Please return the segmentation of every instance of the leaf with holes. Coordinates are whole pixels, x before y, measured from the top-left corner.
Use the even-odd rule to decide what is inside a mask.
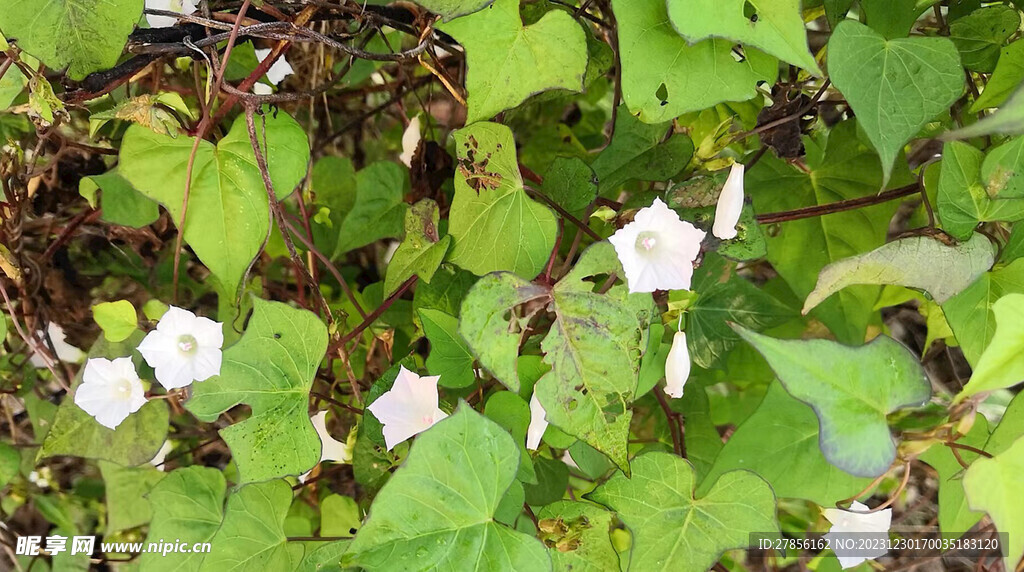
[[[557,232],[556,218],[551,210],[528,197],[524,189],[511,130],[506,126],[493,123],[478,123],[457,131],[454,135],[459,160],[455,182],[455,196],[451,206],[449,231],[455,242],[449,256],[451,262],[478,275],[501,270],[509,271],[530,279],[541,272],[554,245]]]
[[[669,16],[674,27],[687,41],[693,43],[710,38],[725,38],[747,45],[754,46],[787,62],[805,69],[816,75],[822,75],[814,58],[808,50],[806,33],[799,0],[667,0]]]
[[[256,299],[248,327],[239,342],[224,351],[220,376],[193,385],[193,396],[185,406],[203,421],[212,422],[222,413],[242,402],[252,407],[252,417],[221,430],[220,434],[231,449],[242,483],[256,482],[287,475],[301,475],[319,461],[321,442],[308,417],[308,397],[315,373],[324,357],[327,346],[327,329],[315,315],[305,310],[294,309],[285,304]]]

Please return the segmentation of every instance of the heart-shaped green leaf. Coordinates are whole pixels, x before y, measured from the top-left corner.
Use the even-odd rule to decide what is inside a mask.
[[[857,493],[870,483],[870,479],[850,475],[827,461],[819,445],[818,421],[812,408],[789,395],[780,383],[773,382],[758,409],[741,424],[727,442],[698,489],[700,495],[722,474],[732,470],[743,469],[753,471],[769,483],[778,497],[807,499],[822,506],[830,506]]]
[[[503,270],[531,279],[541,272],[553,248],[557,232],[557,223],[551,209],[527,197],[519,169],[512,132],[507,126],[493,123],[477,123],[454,133],[459,163],[455,180],[455,196],[451,206],[449,232],[455,241],[449,257],[452,262],[478,275]]]
[[[997,175],[998,165],[1009,158],[1001,147],[993,151],[996,158],[991,161],[983,158],[983,153],[973,146],[953,140],[943,146],[943,158],[939,166],[939,176],[937,187],[936,207],[944,230],[959,240],[967,239],[979,222],[996,221],[1014,221],[1024,218],[1024,200],[995,198],[986,185],[993,183],[993,192],[1012,182],[1007,170],[1001,175]],[[925,181],[928,186],[934,185],[935,166],[926,170]],[[982,180],[982,167],[987,167],[988,182]]]
[[[787,62],[805,69],[817,75],[822,74],[808,48],[800,0],[668,0],[668,12],[674,28],[692,44],[710,38],[727,38],[746,45],[754,46]]]
[[[981,392],[991,391],[1014,386],[1024,380],[1024,294],[1012,293],[998,299],[992,306],[992,312],[996,321],[995,333],[975,367],[970,380],[957,397],[958,401]]]
[[[618,25],[618,36],[622,69],[622,94],[628,109],[643,122],[654,123],[668,121],[686,112],[706,109],[724,101],[745,101],[756,96],[756,85],[763,81],[773,82],[777,72],[777,60],[755,49],[747,49],[745,61],[737,61],[732,54],[733,42],[721,39],[710,39],[691,45],[672,28],[665,0],[613,0],[613,9]]]
[[[931,395],[931,386],[917,358],[905,347],[887,336],[880,336],[864,346],[851,347],[827,340],[781,340],[759,334],[735,325],[737,332],[763,355],[789,393],[813,408],[820,424],[820,447],[828,461],[852,475],[864,477],[876,477],[888,470],[896,455],[896,449],[886,421],[886,415],[906,406],[916,406],[925,403]]]
[[[482,9],[490,5],[495,0],[417,0],[418,4],[437,14],[441,15],[445,21],[472,13]]]
[[[202,420],[213,421],[223,412],[240,403],[248,404],[252,409],[252,416],[219,432],[230,448],[239,471],[241,483],[256,482],[287,475],[298,475],[308,470],[319,461],[321,442],[308,417],[308,397],[315,373],[325,355],[327,344],[327,328],[313,313],[280,303],[256,299],[248,327],[240,340],[224,352],[221,375],[195,384],[187,408]]]
[[[80,2],[76,0],[54,0],[43,2],[35,0],[0,0],[0,28],[9,38],[16,39],[20,47],[53,69],[68,67],[68,76],[79,81],[91,72],[112,68],[122,53],[128,36],[134,28],[142,13],[143,0],[108,0],[101,2]]]
[[[515,479],[521,454],[511,436],[501,427],[462,402],[454,414],[418,436],[406,460],[377,495],[365,524],[358,532],[343,560],[345,566],[358,566],[369,571],[404,569],[456,570],[475,567],[490,570],[551,570],[551,562],[543,546],[535,539],[496,522],[494,516],[505,493]]]
[[[496,0],[485,9],[438,26],[440,30],[452,36],[466,48],[468,75],[466,82],[468,110],[466,124],[487,119],[504,110],[517,106],[533,94],[559,88],[579,92],[583,90],[583,79],[587,69],[588,56],[586,35],[582,27],[564,10],[552,10],[531,26],[524,26],[519,13],[519,0]]]
[[[844,20],[836,28],[829,42],[829,73],[834,84],[846,97],[857,116],[861,125],[880,157],[884,173],[883,184],[888,181],[896,158],[902,148],[929,120],[948,109],[963,91],[964,77],[956,47],[949,39],[938,37],[917,37],[888,40],[870,28],[853,20]]]
[[[250,142],[244,117],[239,117],[229,132],[217,145],[201,141],[196,154],[183,237],[200,259],[223,284],[226,291],[235,292],[242,277],[260,251],[268,236],[270,215],[267,195]],[[140,192],[162,204],[177,223],[181,217],[188,163],[194,138],[162,136],[140,125],[132,125],[126,132],[121,146],[119,173]],[[301,126],[285,113],[279,112],[256,120],[258,141],[266,140],[268,149],[263,149],[277,198],[281,199],[289,195],[305,176],[309,155],[307,137]]]
[[[1020,501],[1024,496],[1024,481],[1021,477],[1024,472],[1024,436],[1016,440],[1009,448],[991,458],[979,458],[968,468],[964,478],[964,486],[971,509],[987,512],[999,531],[1007,535],[1007,545],[1002,547],[1004,558],[1005,570],[1013,570],[1024,554],[1024,506]]]
[[[221,524],[226,486],[224,474],[218,469],[196,465],[172,471],[151,490],[148,497],[153,516],[150,524],[147,542],[159,542],[168,539],[179,539],[190,544],[208,542],[213,538]],[[156,572],[194,572],[198,570],[206,553],[185,553],[166,556],[156,552],[145,552],[140,558],[140,569]]]
[[[993,305],[1003,296],[1013,293],[1024,293],[1024,259],[1019,259],[1006,266],[985,273],[969,287],[942,305],[943,312],[967,360],[974,367],[978,367],[980,359],[996,332],[996,320],[993,314]]]
[[[702,572],[711,568],[725,550],[749,546],[751,532],[769,533],[779,530],[775,515],[776,499],[770,486],[753,472],[733,471],[722,475],[706,495],[699,498],[693,493],[696,484],[693,468],[686,460],[668,453],[655,452],[638,456],[632,462],[633,473],[630,479],[618,473],[585,497],[615,511],[633,534],[629,566],[630,570],[673,570],[683,572]]]

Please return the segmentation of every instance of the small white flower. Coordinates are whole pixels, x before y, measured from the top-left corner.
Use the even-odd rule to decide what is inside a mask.
[[[693,272],[693,263],[700,251],[700,245],[706,234],[688,222],[684,221],[662,201],[656,198],[651,206],[642,209],[635,215],[634,220],[609,238],[622,265],[630,292],[652,292],[656,290],[668,290],[689,289]]]
[[[725,183],[717,203],[715,217],[712,230],[715,237],[725,240],[735,238],[737,234],[736,226],[739,220],[744,205],[744,194],[743,179],[745,166],[741,163],[737,162],[732,165],[730,173]]]
[[[410,122],[403,134],[402,141],[402,146],[403,150],[400,156],[401,162],[411,168],[411,163],[416,150],[421,140],[421,128],[419,116],[417,114]]]
[[[283,54],[273,64],[266,73],[266,77],[272,84],[276,86],[288,76],[293,74],[294,70],[287,61]],[[271,53],[271,49],[256,49],[255,52],[258,60],[262,63]]]
[[[197,11],[197,4],[196,0],[146,0],[145,5],[146,9],[167,11],[179,13],[185,15],[190,15]],[[178,21],[175,17],[147,14],[146,18],[151,28],[162,28],[174,26]]]
[[[546,412],[539,400],[535,390],[530,401],[530,407],[531,417],[527,433],[526,445],[527,449],[536,450],[539,446],[543,436],[548,426],[546,418]]]
[[[825,517],[832,525],[825,538],[829,539],[832,546],[838,546],[837,540],[844,535],[854,535],[853,539],[864,539],[868,535],[883,535],[887,535],[890,527],[892,509],[888,508],[874,513],[865,513],[870,509],[861,503],[854,501],[851,506],[851,511],[832,508],[824,509],[823,513]],[[872,560],[886,554],[886,550],[882,548],[875,553],[862,547],[855,548],[856,555],[846,555],[841,547],[835,551],[842,568],[846,569],[858,565],[867,560]]]
[[[353,451],[349,444],[338,441],[331,436],[326,427],[326,420],[327,410],[318,413],[311,417],[311,421],[322,443],[321,462],[330,461],[341,463],[351,463]]]
[[[156,467],[161,471],[165,471],[164,464],[167,455],[173,450],[173,445],[169,440],[165,440],[163,444],[157,453],[148,463]]]
[[[438,406],[438,393],[437,384],[440,376],[419,376],[402,366],[392,388],[366,408],[383,424],[383,435],[389,451],[402,442],[426,430],[448,416]]]
[[[673,398],[678,398],[682,397],[685,384],[690,374],[691,362],[688,351],[685,332],[679,331],[674,334],[672,345],[665,364],[666,384],[666,393]]]
[[[44,467],[41,471],[32,470],[28,476],[29,481],[42,489],[50,488],[50,482],[48,477],[52,476],[47,468]]]
[[[54,322],[50,322],[47,327],[47,332],[54,349],[59,360],[69,363],[80,363],[85,359],[86,355],[81,349],[71,345],[66,342],[66,335],[62,327]],[[46,362],[43,356],[33,352],[30,358],[32,365],[37,368],[46,368]],[[36,334],[36,342],[45,348],[49,348],[42,331]]]
[[[203,381],[220,373],[222,358],[223,333],[221,324],[204,317],[198,317],[190,311],[171,306],[161,318],[156,328],[147,335],[137,348],[146,361],[155,371],[157,381],[168,390],[187,386],[194,381]]]
[[[82,382],[75,391],[74,403],[104,426],[113,430],[132,413],[138,410],[146,401],[143,387],[130,357],[122,357],[111,360],[103,358],[93,358],[88,360],[82,378]]]

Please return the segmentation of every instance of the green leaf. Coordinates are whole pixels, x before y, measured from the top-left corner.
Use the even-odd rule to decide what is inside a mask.
[[[942,241],[941,237],[917,236],[896,240],[870,252],[835,262],[822,269],[815,289],[807,296],[802,312],[806,314],[829,296],[850,285],[857,284],[897,285],[927,291],[937,303],[943,303],[969,286],[992,266],[995,254],[990,241],[978,233],[961,245],[950,245]]]
[[[711,418],[709,400],[704,386],[692,380],[687,384],[688,388],[680,399],[670,401],[669,405],[672,410],[682,414],[684,421],[684,440],[687,458],[694,467],[697,478],[701,481],[711,468],[723,447],[722,438]]]
[[[674,27],[688,42],[693,43],[710,38],[726,38],[742,44],[756,47],[787,62],[805,69],[818,76],[823,75],[808,48],[806,33],[802,16],[800,0],[729,0],[725,2],[714,0],[668,0],[667,4],[670,19]]]
[[[547,207],[527,197],[518,165],[512,132],[507,126],[492,123],[478,123],[454,133],[459,163],[455,180],[455,196],[451,206],[449,231],[454,240],[450,261],[480,276],[501,269],[531,279],[541,272],[555,243],[557,228],[555,216]]]
[[[1008,294],[995,301],[991,308],[996,322],[995,333],[978,361],[969,381],[955,399],[959,401],[976,394],[1014,386],[1024,380],[1024,294]]]
[[[942,305],[943,312],[967,360],[973,367],[977,366],[982,354],[995,334],[996,324],[992,309],[995,301],[1009,293],[1024,293],[1024,259],[1018,259],[1009,265],[984,274],[971,286]]]
[[[949,39],[938,37],[917,37],[888,40],[866,26],[851,20],[845,20],[837,26],[829,42],[829,72],[833,83],[846,97],[864,130],[880,157],[884,173],[883,184],[888,181],[895,160],[902,148],[932,118],[948,109],[963,91],[964,78],[956,48]]]
[[[14,69],[0,77],[0,111],[6,111],[24,90],[27,83],[25,76]]]
[[[148,464],[137,467],[125,467],[112,463],[101,461],[99,465],[104,482],[106,503],[106,534],[110,535],[117,531],[133,528],[149,523],[152,517],[151,507],[145,497],[150,493],[151,489],[165,477],[165,473]]]
[[[938,474],[938,516],[940,531],[947,537],[957,537],[970,529],[982,518],[983,513],[970,510],[963,484],[964,468],[954,455],[951,448],[940,444],[935,444],[918,457],[935,469]],[[966,435],[957,440],[958,444],[984,449],[985,443],[989,436],[988,424],[984,417],[979,415],[971,429]],[[968,450],[959,450],[958,454],[965,463],[972,463],[980,456]]]
[[[417,0],[418,4],[443,17],[444,21],[449,21],[455,18],[476,12],[492,4],[495,0]]]
[[[780,383],[773,382],[757,410],[740,425],[726,443],[698,489],[698,494],[703,493],[721,474],[737,469],[751,470],[769,483],[778,497],[804,499],[828,507],[861,491],[870,483],[870,479],[851,475],[832,464],[823,456],[819,441],[818,421],[812,408],[789,395]]]
[[[240,280],[262,248],[268,236],[270,215],[267,195],[250,142],[244,117],[240,117],[217,146],[205,141],[200,142],[196,155],[183,238],[230,293],[236,291]],[[194,139],[159,135],[142,126],[132,125],[125,134],[120,151],[119,173],[141,193],[159,202],[168,210],[176,224],[181,218],[187,166]],[[281,199],[289,195],[305,176],[309,153],[307,137],[302,127],[286,113],[280,112],[256,121],[258,141],[267,140],[269,151],[265,150],[268,167],[277,197]]]
[[[645,123],[656,123],[668,121],[686,112],[705,109],[725,101],[744,101],[757,96],[756,85],[761,81],[774,82],[778,67],[775,59],[754,49],[745,50],[746,59],[740,63],[733,57],[732,50],[734,43],[723,39],[710,39],[691,45],[672,28],[665,0],[613,0],[613,10],[617,21],[621,63],[622,94],[626,105],[635,116]]]
[[[581,93],[588,62],[588,56],[585,32],[569,13],[561,10],[552,10],[532,25],[524,26],[520,17],[518,0],[496,0],[486,9],[438,26],[439,30],[452,36],[465,47],[468,71],[466,82],[468,110],[466,124],[487,119],[506,109],[516,107],[531,95],[553,89],[565,89]]]
[[[426,365],[430,374],[441,376],[438,384],[444,387],[457,388],[468,387],[477,380],[473,370],[474,356],[458,331],[458,319],[441,311],[432,309],[420,309],[418,313],[426,336],[430,342],[430,353],[427,358]]]
[[[530,457],[525,445],[528,429],[531,419],[531,413],[529,405],[523,398],[511,391],[498,391],[488,397],[484,410],[485,415],[510,433],[520,450],[521,461],[518,468],[517,479],[525,483],[537,484],[537,477],[533,461]],[[521,501],[516,516],[521,509]]]
[[[117,300],[119,301],[96,304],[92,308],[94,319],[103,331],[105,339],[111,342],[122,342],[138,329],[138,317],[134,306],[128,300]]]
[[[477,280],[476,275],[447,263],[441,265],[429,284],[418,284],[415,290],[413,305],[414,312],[420,309],[435,309],[454,316],[459,316],[462,302],[469,290]]]
[[[548,505],[538,512],[537,517],[540,523],[540,538],[548,548],[555,570],[579,572],[620,572],[619,558],[612,544],[609,536],[613,514],[595,505],[576,501],[559,501]]]
[[[251,407],[252,414],[248,419],[221,430],[220,435],[230,448],[243,483],[257,482],[285,475],[300,475],[319,461],[320,441],[309,419],[307,410],[309,393],[316,371],[324,357],[327,346],[327,327],[313,314],[305,310],[294,309],[285,304],[256,299],[248,327],[239,342],[224,351],[220,376],[193,385],[193,395],[186,406],[197,418],[210,422],[235,405],[245,403]]]
[[[530,316],[518,316],[513,308],[531,301],[546,299],[550,292],[543,287],[535,285],[511,273],[496,273],[484,277],[473,286],[463,301],[459,323],[459,332],[483,366],[506,387],[515,392],[519,392],[520,380],[517,372],[520,343]]]
[[[887,39],[904,38],[908,35],[917,19],[928,7],[926,3],[915,0],[860,0],[859,3],[864,13],[866,24]]]
[[[206,572],[234,572],[242,570],[295,570],[303,556],[305,550],[297,544],[288,543],[284,530],[284,523],[292,498],[292,489],[284,480],[276,479],[262,483],[250,484],[242,487],[229,496],[222,523],[210,542],[212,550],[204,559],[200,570]]]
[[[616,120],[614,135],[611,142],[593,161],[592,166],[597,176],[602,196],[612,196],[622,184],[632,180],[653,181],[665,180],[677,174],[687,166],[693,154],[694,149],[692,141],[685,134],[673,134],[666,140],[666,135],[672,131],[671,123],[645,124],[621,107]]]
[[[75,0],[57,0],[40,3],[35,0],[0,0],[0,29],[5,30],[8,37],[16,39],[21,48],[55,70],[68,67],[67,73],[71,79],[80,80],[90,73],[111,68],[116,64],[124,48],[128,35],[132,32],[142,13],[143,0],[112,0],[100,3],[81,3]]]
[[[905,347],[888,336],[879,336],[864,346],[850,347],[826,340],[778,340],[736,326],[738,333],[763,355],[789,393],[813,408],[820,424],[820,447],[828,461],[850,474],[863,477],[875,477],[887,471],[896,456],[896,449],[886,421],[887,415],[904,407],[921,405],[931,397],[931,386],[917,358]]]
[[[877,157],[856,138],[856,124],[848,121],[838,125],[829,133],[822,152],[817,141],[808,142],[807,173],[768,154],[746,175],[747,192],[753,199],[756,212],[784,211],[876,194],[881,183],[881,171]],[[820,270],[829,263],[875,249],[885,243],[889,222],[896,207],[894,202],[845,212],[781,223],[778,232],[768,238],[768,260],[798,297],[804,298],[813,290]],[[843,290],[817,307],[813,312],[843,343],[862,344],[879,290],[876,286],[855,286]]]
[[[972,113],[977,113],[986,108],[1001,106],[1012,94],[1017,86],[1024,82],[1024,41],[1015,41],[1000,50],[998,59],[994,71],[981,94],[968,111]]]
[[[1016,137],[990,150],[987,154],[981,168],[981,177],[988,196],[997,199],[1024,198],[1024,137]]]
[[[568,212],[575,212],[580,211],[587,207],[596,197],[598,180],[594,171],[588,164],[578,157],[556,157],[545,174],[542,189],[546,195]]]
[[[226,486],[224,475],[220,470],[196,465],[175,470],[154,486],[148,496],[152,513],[147,542],[169,541],[173,539],[192,544],[211,541],[221,524]],[[165,556],[154,552],[145,552],[140,557],[140,569],[150,572],[198,572],[206,553],[176,553]]]
[[[331,494],[323,499],[320,504],[321,514],[321,523],[320,534],[325,537],[354,535],[362,525],[362,517],[357,503],[353,498],[337,494]]]
[[[1003,5],[983,7],[949,24],[949,36],[960,52],[962,64],[968,69],[978,72],[992,72],[996,67],[1000,49],[1008,38],[1016,32],[1021,23],[1019,14],[1016,9]]]
[[[538,380],[534,390],[545,410],[548,422],[605,454],[628,474],[627,441],[632,412],[629,408],[637,388],[641,353],[646,347],[645,337],[652,315],[652,300],[649,294],[627,294],[625,286],[620,284],[603,295],[593,292],[594,283],[587,280],[591,276],[615,273],[621,276],[621,269],[610,242],[599,242],[584,251],[574,268],[553,287],[550,294],[555,320],[541,344],[545,362],[552,368]]]
[[[526,503],[533,506],[544,506],[560,500],[565,496],[569,481],[569,470],[567,465],[559,459],[551,459],[544,457],[537,457],[534,462],[536,473],[536,484],[528,484],[524,486]]]
[[[4,442],[0,442],[0,489],[6,486],[12,479],[18,475],[19,469],[21,462],[21,456],[18,450]]]
[[[699,498],[694,493],[695,477],[692,467],[687,461],[669,453],[654,452],[638,456],[632,461],[633,475],[630,479],[618,473],[585,497],[615,511],[633,535],[629,566],[630,570],[673,570],[681,572],[701,572],[711,568],[725,550],[748,547],[750,533],[775,531],[779,529],[775,516],[776,502],[771,487],[756,475],[746,471],[735,471],[722,475],[706,495]]]
[[[967,238],[980,222],[1008,220],[1012,221],[1024,218],[1024,200],[998,200],[991,196],[981,180],[982,152],[973,146],[961,142],[953,141],[944,145],[940,172],[936,207],[944,230],[960,240]]]
[[[420,435],[413,445],[407,459],[378,494],[370,510],[369,518],[356,536],[343,560],[344,565],[361,567],[370,571],[403,568],[442,570],[461,570],[475,567],[490,570],[551,570],[550,559],[539,542],[494,521],[493,517],[505,492],[514,481],[520,454],[511,436],[502,428],[462,403],[454,414]]]
[[[166,438],[168,427],[168,408],[165,400],[150,400],[113,430],[101,425],[92,417],[76,405],[70,393],[64,399],[58,408],[38,454],[38,458],[67,455],[91,459],[104,460],[123,465],[132,466],[147,462],[156,455]],[[89,358],[103,357],[110,359],[131,354],[142,338],[142,334],[140,330],[123,342],[115,343],[98,340],[89,353]],[[79,371],[72,386],[72,391],[79,385],[84,368]]]
[[[398,289],[404,281],[415,275],[428,284],[444,258],[451,241],[450,236],[438,237],[439,210],[436,202],[430,199],[424,199],[412,206],[405,214],[405,238],[394,253],[388,266],[384,287],[384,295],[389,295]]]
[[[696,301],[686,314],[687,345],[693,362],[703,368],[712,368],[741,340],[728,324],[735,323],[759,331],[781,324],[794,317],[794,312],[771,295],[742,278],[734,276],[724,283],[695,284],[694,289],[699,295]]]
[[[353,205],[341,224],[338,233],[338,241],[331,259],[336,259],[347,252],[385,238],[400,236],[407,207],[403,198],[409,187],[408,170],[398,164],[388,161],[377,161],[356,173],[356,193]]]
[[[97,207],[96,192],[102,190],[102,196],[98,202],[102,207],[101,219],[110,223],[137,228],[141,228],[153,223],[159,218],[159,209],[157,203],[139,192],[114,169],[103,174],[82,178],[79,183],[79,194],[88,200],[93,209]]]
[[[996,134],[1009,135],[1015,135],[1024,134],[1024,88],[1018,87],[1000,107],[996,112],[983,118],[976,122],[944,134],[941,138],[946,141],[987,136]]]
[[[1012,446],[992,458],[980,458],[970,465],[964,477],[964,485],[971,509],[988,512],[998,531],[1008,535],[1007,545],[1003,547],[1005,570],[1012,570],[1024,555],[1024,513],[1021,509],[1020,500],[1024,495],[1024,479],[1019,478],[1024,471],[1024,437],[1017,439]]]

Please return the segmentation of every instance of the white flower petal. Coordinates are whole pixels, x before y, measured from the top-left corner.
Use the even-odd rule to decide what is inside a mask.
[[[680,331],[674,334],[672,345],[665,364],[666,386],[665,392],[672,398],[682,398],[685,384],[690,374],[691,362],[688,351],[685,333]]]
[[[111,361],[103,358],[93,358],[87,362],[82,382],[75,390],[74,403],[97,420],[101,424],[113,430],[132,413],[138,410],[146,401],[143,387],[130,358],[122,357]]]
[[[157,453],[148,463],[156,467],[161,471],[165,470],[163,464],[166,460],[166,456],[173,450],[173,445],[169,440],[165,440],[159,451]]]
[[[737,234],[736,225],[739,220],[744,204],[744,165],[738,162],[733,164],[729,175],[717,202],[715,217],[713,225],[713,233],[717,238],[725,240],[735,238]]]
[[[527,432],[526,445],[527,449],[536,450],[539,446],[548,425],[546,418],[546,412],[539,400],[535,390],[530,401],[530,407],[531,417]]]
[[[700,253],[700,245],[706,234],[688,222],[683,221],[657,197],[652,205],[638,211],[633,220],[609,238],[609,242],[614,246],[631,293],[664,290],[690,289],[693,271],[693,262]]]
[[[254,94],[259,95],[269,95],[273,94],[273,88],[265,83],[260,82],[256,82],[253,86],[252,90]]]
[[[892,508],[888,508],[872,513],[866,513],[868,507],[854,500],[849,511],[833,508],[823,509],[823,516],[833,524],[825,537],[836,546],[840,545],[836,541],[846,535],[856,535],[854,539],[860,539],[870,534],[886,535],[890,529]],[[856,555],[843,554],[843,549],[837,548],[836,554],[842,568],[846,569],[857,565],[867,560],[872,560],[885,554],[887,550],[881,549],[875,554],[865,554],[863,549],[856,549]]]
[[[58,360],[69,363],[81,363],[86,358],[86,353],[80,349],[66,342],[66,334],[62,327],[54,322],[50,322],[47,327],[47,335],[52,343]],[[46,362],[42,355],[33,352],[30,358],[32,365],[37,368],[46,368]],[[48,349],[49,347],[42,332],[37,332],[36,339],[37,343],[44,348]]]
[[[146,0],[145,5],[147,9],[168,11],[186,15],[194,13],[197,9],[195,0]],[[146,14],[146,18],[151,28],[162,28],[174,26],[178,22],[177,18],[167,16]]]
[[[326,418],[327,410],[318,413],[311,417],[311,421],[322,443],[321,462],[326,461],[330,461],[342,463],[352,463],[352,449],[345,443],[339,442],[331,436],[326,427]]]
[[[295,72],[282,54],[269,69],[266,74],[266,78],[275,86],[285,79],[289,75],[291,75]],[[258,59],[261,63],[271,54],[271,49],[256,49],[255,52]]]
[[[402,141],[402,147],[403,151],[400,155],[401,162],[411,168],[411,162],[421,139],[421,128],[419,116],[417,114],[410,122],[403,134]]]
[[[400,443],[427,429],[447,416],[438,406],[437,376],[420,377],[402,366],[391,389],[383,394],[366,408],[384,425],[383,432],[388,450]]]
[[[171,306],[161,318],[156,328],[145,337],[138,347],[145,360],[155,371],[157,380],[165,389],[170,390],[188,386],[194,381],[203,381],[220,373],[222,362],[223,329],[222,324],[180,308]]]

